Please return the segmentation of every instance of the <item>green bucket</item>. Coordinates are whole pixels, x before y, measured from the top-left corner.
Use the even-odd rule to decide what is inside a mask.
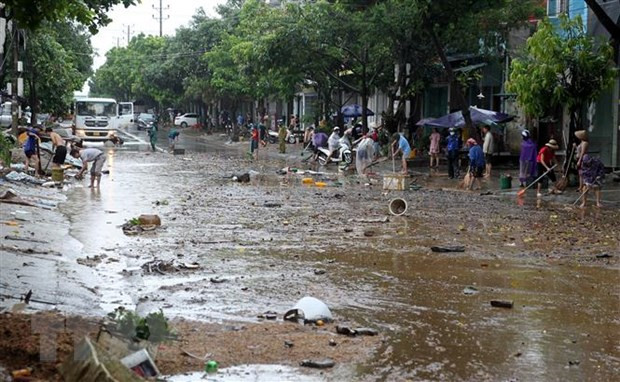
[[[511,189],[512,187],[512,177],[509,175],[501,175],[500,178],[500,188],[503,189]]]

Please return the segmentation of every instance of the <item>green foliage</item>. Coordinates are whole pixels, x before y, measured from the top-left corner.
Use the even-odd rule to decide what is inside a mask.
[[[10,17],[16,20],[19,27],[31,30],[36,30],[46,22],[70,22],[75,21],[88,27],[91,33],[97,33],[98,29],[110,23],[111,19],[105,14],[110,11],[112,7],[118,4],[123,4],[126,8],[140,2],[140,0],[4,0],[7,12]]]
[[[25,94],[34,110],[63,114],[67,110],[72,100],[73,92],[80,89],[91,73],[92,57],[92,47],[90,43],[90,35],[81,27],[68,22],[43,22],[37,30],[28,32],[28,46],[23,55],[25,66],[24,76],[25,82]]]
[[[529,116],[539,117],[544,115],[554,108],[566,106],[572,111],[578,110],[592,101],[612,82],[616,75],[612,61],[612,47],[608,42],[596,41],[594,37],[587,35],[580,17],[571,20],[563,15],[560,20],[560,29],[556,30],[548,20],[541,22],[538,31],[528,40],[524,56],[512,61],[510,77],[507,87],[508,90],[517,94],[517,101]]]
[[[0,132],[0,161],[6,166],[10,166],[12,157],[11,150],[14,146],[11,140],[4,134]]]
[[[170,330],[167,319],[161,310],[157,312],[153,312],[142,318],[138,314],[120,307],[108,314],[108,317],[113,320],[115,326],[114,330],[129,338],[141,340],[147,340],[156,343],[163,342],[175,337],[175,334]]]

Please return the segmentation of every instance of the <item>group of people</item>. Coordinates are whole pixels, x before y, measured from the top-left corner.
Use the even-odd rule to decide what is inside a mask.
[[[158,138],[158,121],[157,120],[150,122],[147,132],[149,138],[149,142],[152,150],[154,153],[157,149],[156,145]],[[173,152],[177,143],[179,139],[180,133],[176,128],[172,127],[168,133],[168,148],[170,152]]]
[[[562,187],[558,187],[558,181],[554,170],[556,163],[555,151],[560,147],[554,139],[548,141],[539,151],[528,130],[523,130],[520,158],[520,169],[519,178],[521,187],[525,187],[527,183],[531,183],[538,175],[537,184],[537,197],[542,197],[543,183],[553,182],[554,186],[550,188],[549,193],[554,194],[562,193]],[[589,138],[586,130],[578,130],[574,134],[579,143],[574,142],[570,155],[565,163],[565,177],[573,165],[579,176],[579,186],[576,191],[581,192],[581,207],[585,207],[587,203],[589,190],[594,190],[596,201],[596,206],[601,208],[601,189],[605,175],[604,166],[600,159],[589,154]]]
[[[51,127],[44,128],[44,131],[52,144],[53,157],[51,158],[52,168],[60,168],[64,165],[68,151],[73,158],[80,158],[82,162],[82,167],[75,178],[81,179],[90,166],[90,187],[99,187],[100,183],[103,166],[106,160],[105,156],[101,150],[94,148],[83,148],[80,142],[70,143],[66,141]],[[23,146],[25,157],[26,155],[25,166],[27,172],[31,165],[35,168],[35,175],[37,176],[44,171],[41,168],[39,149],[43,133],[43,129],[39,126],[26,128],[26,139]]]

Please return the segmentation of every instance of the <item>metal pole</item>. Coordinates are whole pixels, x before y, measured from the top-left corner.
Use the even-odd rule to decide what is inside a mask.
[[[130,25],[128,25],[127,28],[127,43],[129,46],[130,38]]]
[[[15,71],[12,86],[12,134],[17,136],[18,130],[18,112],[17,89],[17,84],[19,75],[18,68],[18,31],[16,23],[14,19],[12,24],[13,28],[13,42],[12,46],[13,66]]]
[[[163,3],[162,5],[163,0],[160,0],[159,3],[159,15],[160,31],[159,36],[162,37],[163,33]]]

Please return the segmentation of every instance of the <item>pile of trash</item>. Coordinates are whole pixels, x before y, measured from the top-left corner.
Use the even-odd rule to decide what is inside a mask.
[[[129,236],[136,235],[147,232],[156,230],[157,228],[161,226],[161,218],[157,215],[151,215],[143,214],[136,218],[131,219],[119,227],[123,230],[124,234]]]
[[[155,259],[144,263],[141,267],[144,272],[149,274],[156,273],[163,275],[184,271],[191,270],[189,271],[197,270],[201,268],[198,263],[178,262],[174,260],[167,261]]]

